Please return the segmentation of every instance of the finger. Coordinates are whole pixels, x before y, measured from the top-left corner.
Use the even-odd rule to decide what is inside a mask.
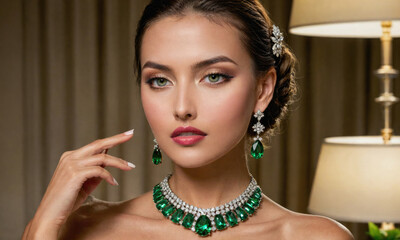
[[[84,159],[77,159],[78,163],[82,166],[99,166],[104,167],[109,166],[118,168],[124,170],[130,170],[135,167],[135,165],[129,162],[117,157],[109,155],[102,153],[104,154],[97,154],[90,157],[88,157]]]
[[[100,153],[107,149],[109,149],[117,145],[125,142],[129,140],[133,135],[133,128],[132,130],[109,137],[103,139],[99,139],[92,142],[76,150],[72,153],[76,158],[80,158],[82,157],[89,156]]]
[[[99,166],[92,166],[82,169],[81,174],[83,174],[83,182],[84,184],[87,180],[98,177],[99,178],[103,179],[112,185],[118,185],[118,183],[114,177],[112,176],[110,172],[103,168]]]

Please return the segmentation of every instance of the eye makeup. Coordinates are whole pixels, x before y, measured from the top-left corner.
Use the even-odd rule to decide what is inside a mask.
[[[207,74],[203,77],[201,78],[200,82],[210,85],[218,85],[229,82],[232,78],[235,78],[233,76],[216,71],[217,72],[212,72]],[[166,78],[161,76],[155,76],[150,78],[146,80],[144,82],[150,86],[150,88],[156,89],[160,89],[166,87],[167,87],[172,84],[172,82]],[[210,77],[218,77],[218,80],[216,81],[211,80]]]

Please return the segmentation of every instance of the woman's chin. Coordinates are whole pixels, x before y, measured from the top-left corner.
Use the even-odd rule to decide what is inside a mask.
[[[181,168],[191,169],[195,169],[199,168],[204,167],[212,163],[213,162],[207,162],[207,163],[203,161],[204,162],[176,162],[176,161],[174,162],[175,166],[179,166]]]
[[[180,167],[181,168],[186,168],[191,169],[204,167],[209,165],[215,162],[220,157],[216,155],[214,156],[213,156],[209,154],[206,155],[193,152],[189,152],[191,153],[187,153],[177,154],[169,155],[169,157],[173,162],[175,165]]]
[[[215,159],[211,160],[212,159],[196,158],[185,158],[179,157],[178,159],[174,158],[171,158],[171,159],[175,165],[181,168],[185,168],[192,169],[204,167],[213,163],[214,161],[215,163]]]

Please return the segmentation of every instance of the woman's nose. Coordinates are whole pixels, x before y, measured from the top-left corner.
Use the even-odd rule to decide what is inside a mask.
[[[191,88],[196,88],[193,86],[189,86],[185,84],[180,86],[176,88],[176,96],[174,110],[174,115],[176,119],[182,121],[186,121],[195,119],[197,115],[196,112],[195,99],[196,97],[195,90]]]

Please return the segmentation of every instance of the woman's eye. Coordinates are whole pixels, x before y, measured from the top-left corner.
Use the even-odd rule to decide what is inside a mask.
[[[215,84],[222,83],[234,77],[223,74],[217,73],[213,73],[211,74],[210,74],[205,77],[205,81],[210,82],[208,83]]]
[[[168,80],[164,78],[152,78],[147,81],[147,82],[151,87],[156,88],[160,88],[168,85],[169,84],[169,80]]]
[[[157,86],[165,86],[167,84],[167,80],[162,78],[157,78],[159,79],[155,79],[155,81],[153,82],[155,82]]]

